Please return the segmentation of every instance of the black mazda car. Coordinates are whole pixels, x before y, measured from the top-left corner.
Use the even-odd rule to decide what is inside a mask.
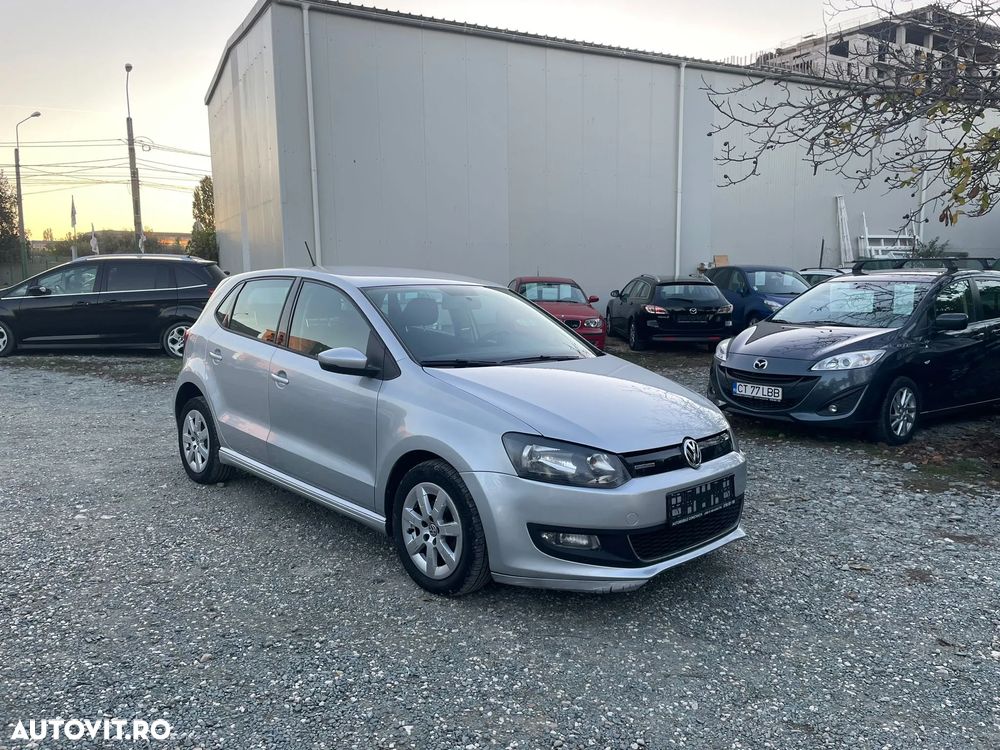
[[[0,357],[11,354],[16,348],[106,347],[161,348],[170,356],[182,357],[186,330],[197,318],[218,282],[226,276],[214,262],[178,255],[115,255],[87,257],[55,267],[6,289],[0,289]]]
[[[921,417],[1000,400],[1000,272],[960,270],[954,266],[946,270],[899,270],[866,274],[860,271],[831,279],[809,290],[764,321],[717,346],[707,391],[712,401],[725,410],[759,418],[815,424],[872,428],[876,439],[895,445],[910,441]]]

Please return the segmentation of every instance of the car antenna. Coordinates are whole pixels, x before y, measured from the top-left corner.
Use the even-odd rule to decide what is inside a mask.
[[[304,244],[308,255],[310,260],[313,267],[316,267],[317,265],[307,241],[304,240]]]

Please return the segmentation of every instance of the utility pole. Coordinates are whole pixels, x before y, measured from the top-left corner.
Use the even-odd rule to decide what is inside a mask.
[[[127,135],[131,182],[131,190],[133,209],[135,240],[139,252],[144,252],[139,186],[139,178],[136,160],[132,120],[130,111],[129,88],[129,75],[133,68],[132,63],[126,63],[125,68],[126,73]]]
[[[42,114],[36,111],[16,124],[15,129],[15,164],[16,196],[18,216],[18,223],[20,246],[20,255],[22,271],[22,278],[28,278],[28,243],[25,231],[22,193],[20,171],[19,146],[19,125]]]

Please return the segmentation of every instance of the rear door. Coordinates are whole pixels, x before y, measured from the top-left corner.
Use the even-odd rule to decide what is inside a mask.
[[[328,372],[321,369],[317,360],[318,354],[332,348],[349,347],[365,353],[383,346],[364,315],[344,292],[329,284],[309,280],[302,282],[288,328],[287,347],[277,349],[270,363],[269,403],[270,429],[267,444],[269,463],[276,469],[341,498],[370,509],[374,508],[377,399],[382,382],[380,378]]]
[[[57,344],[94,343],[98,341],[97,313],[99,264],[95,262],[81,262],[77,261],[36,277],[28,286],[25,294],[17,308],[14,324],[15,337],[24,344]]]
[[[988,398],[1000,398],[1000,279],[980,277],[974,281],[978,293],[980,321],[978,325],[983,334],[985,351],[985,376],[983,380],[983,397]]]
[[[284,307],[294,280],[291,276],[250,278],[224,300],[214,314],[220,326],[210,334],[206,343],[208,363],[211,372],[208,381],[220,437],[223,444],[240,454],[264,464],[268,464],[267,439],[269,428],[268,401],[271,359],[276,350],[274,343]]]
[[[167,261],[139,259],[123,259],[118,261],[104,261],[105,270],[99,302],[99,322],[101,338],[109,344],[158,344],[169,317],[177,303],[177,289]]]

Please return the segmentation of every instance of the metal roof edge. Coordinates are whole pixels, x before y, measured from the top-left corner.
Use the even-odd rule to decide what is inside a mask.
[[[256,23],[265,10],[273,4],[302,8],[308,5],[312,9],[344,16],[448,32],[465,34],[511,42],[620,58],[665,65],[684,65],[699,70],[734,73],[765,79],[775,79],[837,88],[837,81],[786,71],[764,69],[709,60],[614,46],[591,42],[565,39],[526,32],[516,31],[359,5],[338,0],[258,0],[253,8],[228,41],[204,100],[206,105],[210,102],[232,49]]]

